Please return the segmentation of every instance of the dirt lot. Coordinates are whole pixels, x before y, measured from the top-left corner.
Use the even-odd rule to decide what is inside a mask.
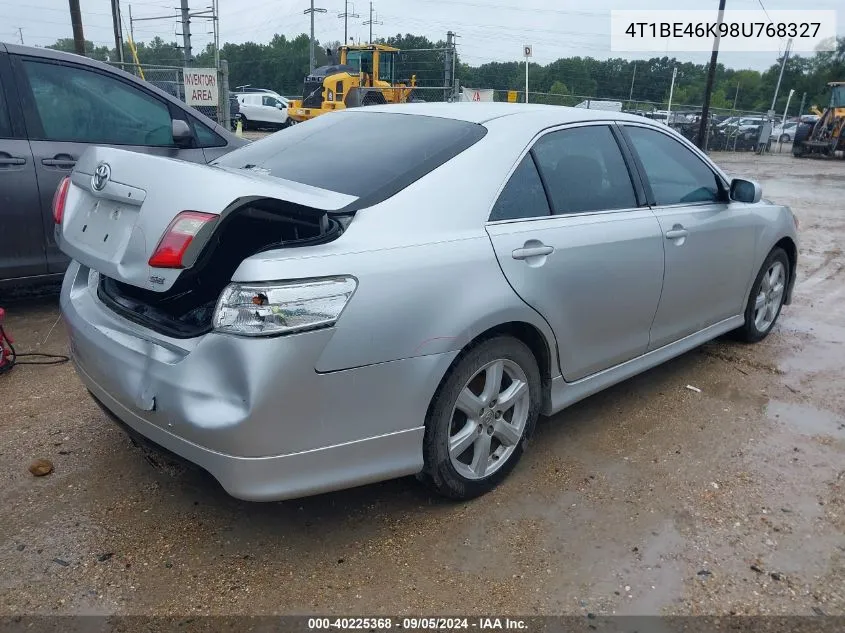
[[[45,368],[22,366],[0,380],[0,614],[47,613],[130,614],[278,613],[397,614],[413,613],[606,614],[844,614],[845,608],[845,276],[842,246],[845,235],[845,163],[743,155],[717,156],[729,171],[761,180],[766,197],[791,205],[801,219],[801,262],[796,296],[773,335],[756,347],[716,341],[540,423],[534,444],[511,478],[491,495],[469,503],[449,503],[431,496],[411,478],[297,501],[253,505],[230,499],[207,475],[154,466],[94,407],[69,365]],[[63,353],[68,348],[55,297],[5,302],[19,349]],[[26,468],[39,456],[54,461],[54,474],[35,479]]]

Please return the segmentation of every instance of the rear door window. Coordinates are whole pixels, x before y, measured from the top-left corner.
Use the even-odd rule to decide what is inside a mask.
[[[486,128],[477,124],[452,119],[395,113],[358,111],[333,113],[321,116],[241,148],[217,160],[214,164],[235,168],[259,168],[276,177],[358,197],[357,207],[372,205],[393,195],[477,142],[486,134]]]
[[[64,141],[103,144],[154,146],[173,146],[171,116],[165,103],[118,79],[80,67],[24,60],[22,65],[30,86],[43,133],[37,140]]]
[[[611,210],[630,209],[638,206],[632,180],[619,147],[609,127],[605,125],[594,125],[551,132],[540,138],[532,149],[540,171],[548,189],[554,214],[565,214]]]

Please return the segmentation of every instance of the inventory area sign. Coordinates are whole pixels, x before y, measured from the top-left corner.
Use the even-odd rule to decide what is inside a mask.
[[[184,68],[183,72],[185,92],[185,101],[188,106],[218,106],[218,95],[217,70],[213,68]]]

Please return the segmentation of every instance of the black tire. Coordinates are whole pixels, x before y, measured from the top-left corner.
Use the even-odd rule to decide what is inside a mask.
[[[736,338],[747,343],[754,343],[762,340],[770,333],[776,323],[782,309],[791,277],[791,272],[789,258],[783,249],[776,247],[770,253],[764,262],[756,278],[747,301],[744,315],[745,321],[743,325],[734,332]],[[779,262],[783,265],[785,273],[784,278],[784,287],[781,299],[773,318],[769,324],[761,330],[755,322],[755,303],[760,292],[764,277],[775,262]]]
[[[782,134],[779,138],[779,142],[782,143],[787,143],[791,140],[789,135],[787,134]]]
[[[530,349],[519,340],[506,336],[499,336],[485,341],[463,353],[444,379],[433,399],[426,418],[423,450],[425,466],[419,478],[444,496],[455,499],[469,499],[482,495],[497,486],[510,472],[519,460],[534,430],[541,406],[541,378],[536,359]],[[449,440],[453,422],[453,413],[459,395],[481,369],[495,360],[505,360],[515,364],[524,372],[529,393],[528,412],[522,435],[505,462],[489,475],[478,479],[471,479],[464,476],[453,466],[449,451]]]
[[[246,132],[249,128],[249,124],[248,120],[242,113],[240,118],[242,125],[242,130]]]
[[[806,153],[806,149],[804,146],[804,141],[808,139],[812,132],[813,126],[809,124],[799,124],[795,132],[795,135],[793,139],[793,143],[792,152],[794,157],[803,157]]]
[[[381,92],[377,91],[368,91],[364,96],[361,103],[361,106],[382,105],[386,105],[386,100],[384,96]]]

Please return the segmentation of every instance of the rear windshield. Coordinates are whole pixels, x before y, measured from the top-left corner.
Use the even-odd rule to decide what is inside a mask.
[[[354,207],[359,208],[377,203],[395,194],[483,138],[487,129],[475,123],[434,117],[393,113],[359,111],[354,113],[327,113],[307,122],[299,124],[223,156],[212,164],[235,168],[256,169],[273,176],[357,197]]]

